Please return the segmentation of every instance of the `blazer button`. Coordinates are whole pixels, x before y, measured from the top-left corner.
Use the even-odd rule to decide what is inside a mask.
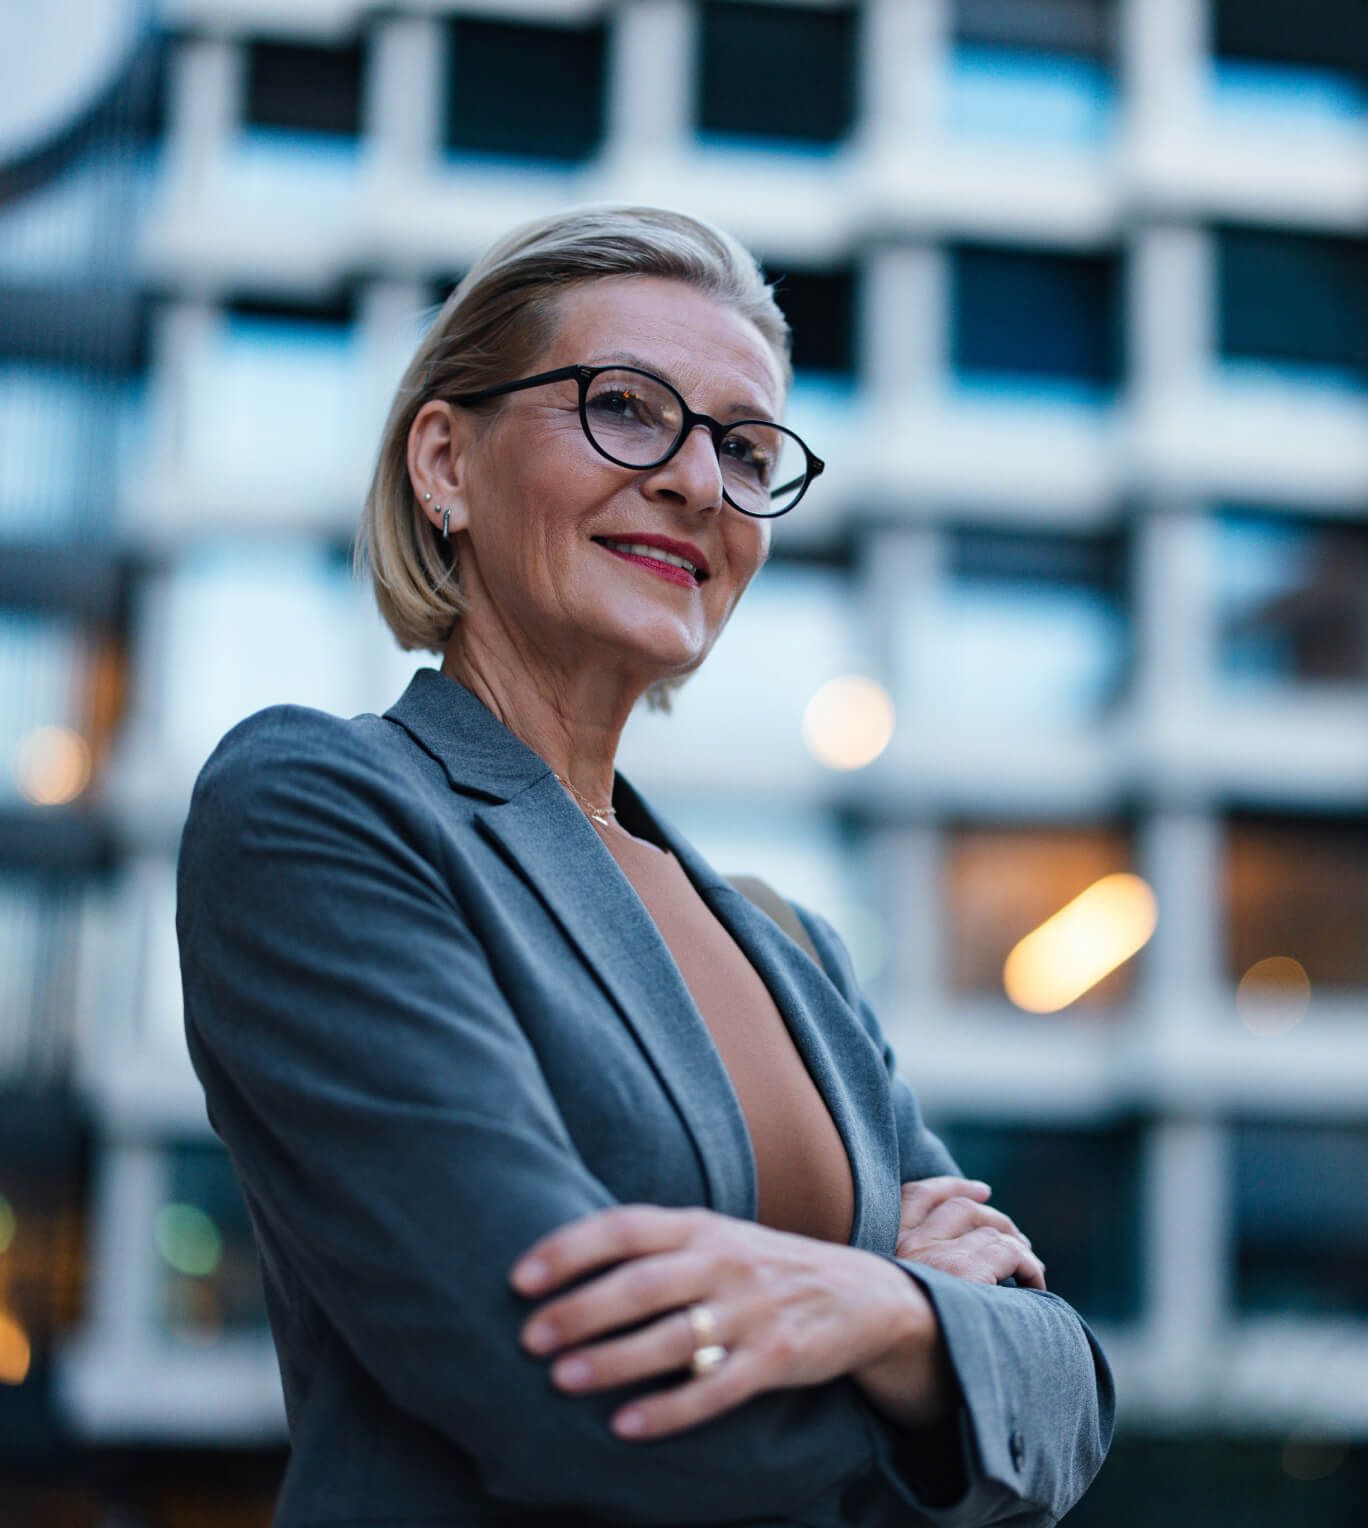
[[[1019,1431],[1013,1430],[1009,1436],[1009,1444],[1010,1454],[1013,1465],[1019,1472],[1022,1468],[1025,1456],[1025,1445],[1023,1436]]]

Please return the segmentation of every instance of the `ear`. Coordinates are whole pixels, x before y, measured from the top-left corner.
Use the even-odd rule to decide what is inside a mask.
[[[467,528],[469,521],[466,487],[474,420],[469,413],[441,400],[428,400],[419,410],[409,431],[407,447],[407,463],[410,480],[422,512],[437,529],[441,528],[444,510],[450,509],[449,527],[452,532]]]

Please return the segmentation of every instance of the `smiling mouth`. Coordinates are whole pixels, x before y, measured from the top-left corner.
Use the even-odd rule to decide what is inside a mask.
[[[629,551],[609,538],[593,537],[594,542],[621,559],[638,564],[650,571],[684,587],[698,587],[709,575],[697,569],[691,570],[659,556]]]

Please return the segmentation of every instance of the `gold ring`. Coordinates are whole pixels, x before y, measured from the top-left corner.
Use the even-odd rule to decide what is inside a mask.
[[[687,1310],[695,1338],[696,1345],[690,1361],[691,1370],[696,1375],[703,1375],[716,1369],[728,1357],[728,1348],[713,1341],[716,1335],[716,1321],[709,1307],[704,1304],[693,1304]]]

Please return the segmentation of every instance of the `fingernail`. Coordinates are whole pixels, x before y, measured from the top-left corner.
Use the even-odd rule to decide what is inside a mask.
[[[513,1274],[514,1281],[521,1289],[536,1289],[546,1282],[549,1271],[546,1264],[540,1260],[534,1259],[516,1267]]]
[[[539,1352],[547,1350],[555,1345],[556,1335],[554,1328],[547,1323],[537,1322],[530,1327],[526,1335],[527,1345]]]
[[[586,1382],[591,1377],[591,1368],[587,1360],[572,1357],[554,1366],[553,1373],[558,1382],[572,1386]]]
[[[638,1411],[627,1411],[617,1418],[614,1424],[617,1431],[621,1434],[631,1436],[639,1435],[643,1431],[645,1424],[644,1415]]]

